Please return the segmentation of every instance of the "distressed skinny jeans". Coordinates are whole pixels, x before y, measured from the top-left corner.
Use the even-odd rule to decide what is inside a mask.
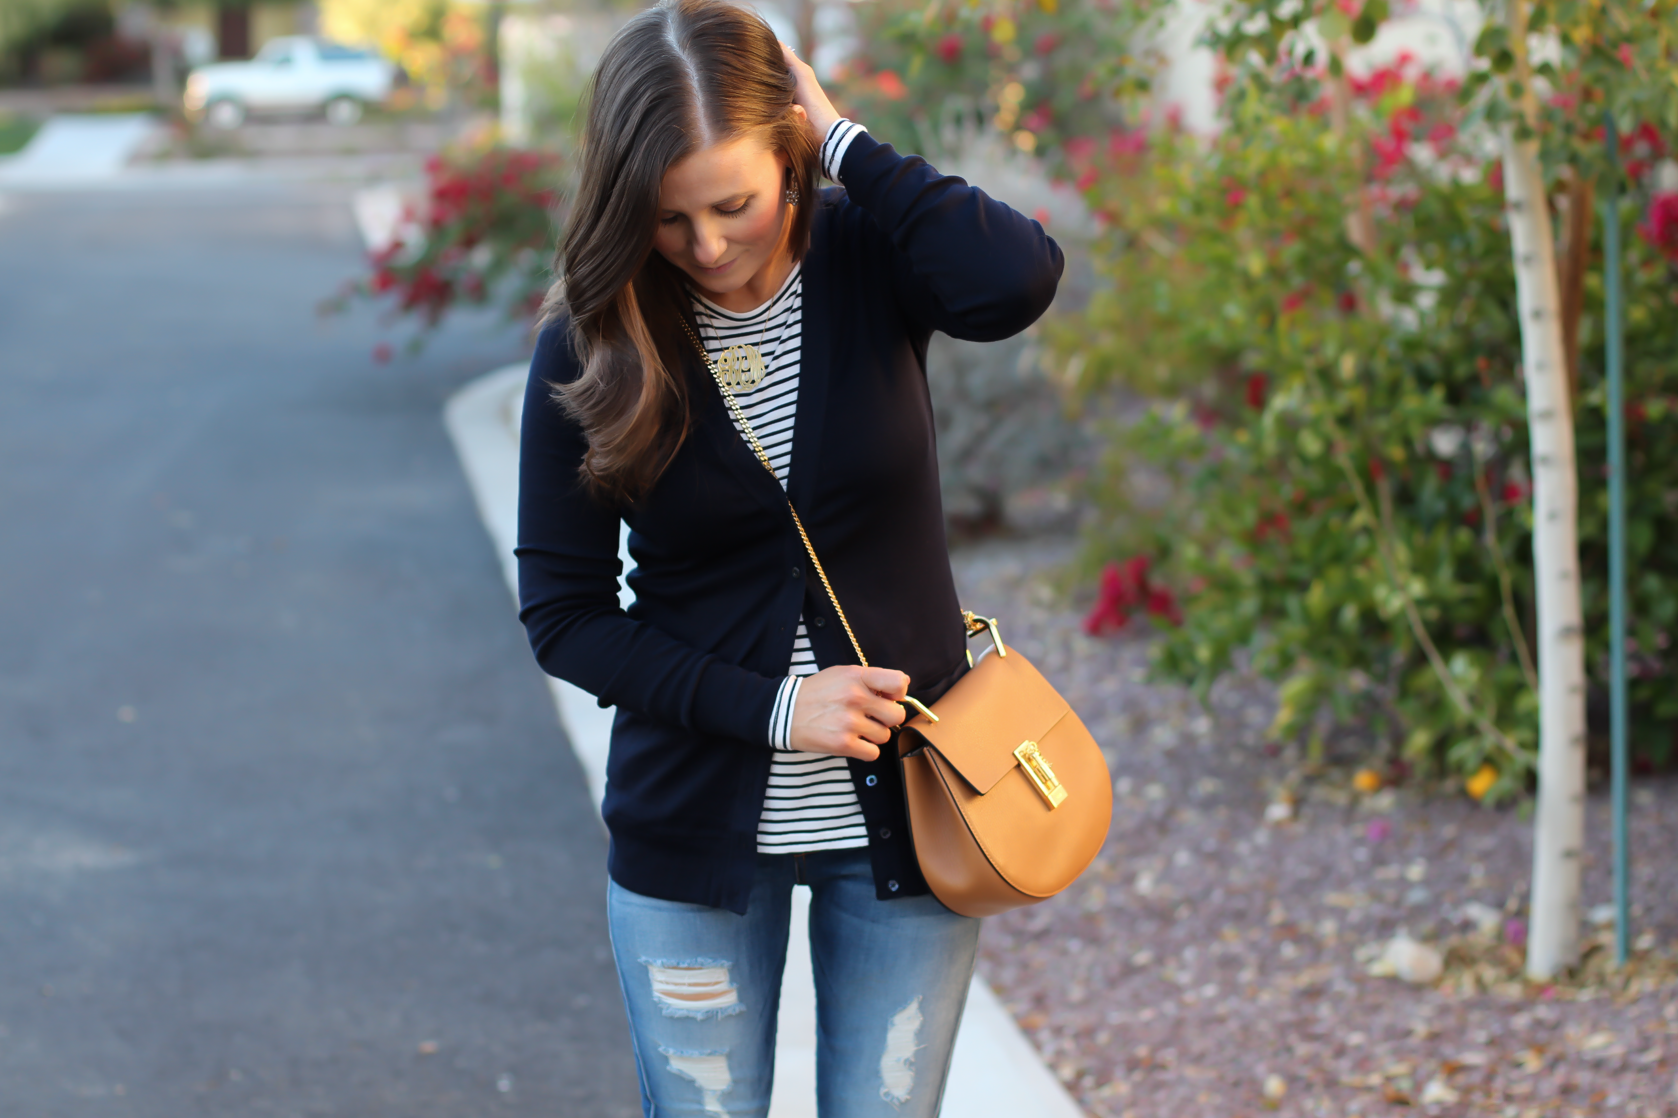
[[[643,896],[609,883],[608,922],[635,1050],[645,1118],[765,1118],[770,1102],[778,1006],[795,883],[811,887],[809,929],[817,1005],[817,1101],[819,1118],[933,1118],[937,1115],[974,964],[980,920],[952,913],[931,896],[877,900],[868,851],[861,849],[760,856],[746,914]]]

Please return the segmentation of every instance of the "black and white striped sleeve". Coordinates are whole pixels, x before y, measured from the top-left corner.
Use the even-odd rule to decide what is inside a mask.
[[[840,182],[839,171],[846,151],[856,136],[866,131],[863,126],[847,119],[841,118],[831,126],[821,147],[821,158],[823,170],[827,177],[836,183]]]
[[[776,751],[791,751],[790,734],[794,708],[802,681],[801,676],[788,676],[782,682],[778,690],[772,711],[769,730],[769,743]]]

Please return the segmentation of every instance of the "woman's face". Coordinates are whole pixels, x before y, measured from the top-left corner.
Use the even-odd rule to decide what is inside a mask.
[[[662,181],[654,246],[668,261],[689,275],[702,290],[714,296],[725,296],[742,288],[751,278],[776,259],[789,227],[785,193],[786,161],[770,148],[761,133],[719,143],[691,154],[669,168]]]

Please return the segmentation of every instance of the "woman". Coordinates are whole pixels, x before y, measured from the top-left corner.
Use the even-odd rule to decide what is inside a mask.
[[[1063,266],[1060,251],[1036,223],[840,118],[814,76],[754,14],[717,0],[669,0],[633,19],[607,47],[592,82],[577,195],[529,380],[522,435],[519,547],[521,614],[540,665],[616,707],[603,812],[610,832],[608,915],[648,1115],[765,1115],[792,885],[808,884],[818,1013],[818,1105],[823,1118],[936,1115],[975,955],[978,921],[949,912],[926,891],[909,839],[892,740],[908,696],[930,704],[966,670],[965,641],[944,535],[924,357],[931,332],[991,341],[1022,331],[1050,305]],[[860,666],[794,525],[789,498],[804,527],[871,667]],[[779,476],[755,458],[709,369],[716,362]],[[634,605],[619,608],[619,520],[628,523]],[[843,187],[817,190],[822,171]]]

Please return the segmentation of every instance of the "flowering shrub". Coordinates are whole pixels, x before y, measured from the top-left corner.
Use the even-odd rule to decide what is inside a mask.
[[[1246,650],[1256,668],[1281,682],[1274,735],[1302,735],[1319,751],[1331,725],[1364,727],[1375,747],[1422,769],[1476,777],[1475,792],[1492,800],[1521,788],[1536,748],[1535,670],[1530,650],[1532,587],[1525,409],[1500,179],[1459,131],[1465,124],[1453,88],[1406,62],[1348,82],[1337,111],[1322,65],[1238,74],[1226,97],[1227,129],[1205,144],[1163,128],[1069,151],[1084,196],[1108,224],[1097,262],[1107,284],[1079,319],[1060,324],[1057,340],[1092,392],[1120,384],[1157,402],[1142,420],[1114,438],[1100,488],[1091,559],[1138,555],[1154,562],[1108,568],[1091,629],[1122,626],[1146,585],[1178,588],[1182,618],[1156,645],[1157,669],[1206,690]],[[1678,531],[1678,324],[1672,263],[1656,251],[1671,224],[1668,203],[1633,197],[1620,216],[1643,231],[1627,251],[1632,623],[1640,661],[1634,690],[1646,756],[1668,746],[1678,715],[1669,638],[1678,620],[1678,554],[1655,543]],[[1606,673],[1606,530],[1600,336],[1594,314],[1581,323],[1580,437],[1582,554],[1590,667],[1599,682]],[[1586,272],[1587,306],[1601,306],[1601,276]]]
[[[878,0],[856,7],[864,50],[846,64],[833,90],[845,108],[900,147],[940,156],[986,128],[1010,140],[1021,152],[1040,154],[1059,169],[1067,140],[1104,134],[1125,122],[1124,101],[1146,87],[1146,60],[1137,56],[1135,42],[1163,5],[1155,0],[1122,4],[1115,0],[988,0],[984,4],[959,0]]]
[[[501,305],[510,318],[529,318],[539,306],[550,282],[549,264],[556,238],[555,207],[560,158],[550,153],[491,147],[434,156],[426,163],[427,186],[422,207],[404,213],[397,240],[369,257],[370,274],[350,285],[326,307],[339,310],[351,297],[360,296],[386,302],[395,317],[415,316],[423,328],[433,328],[455,305]],[[375,353],[382,358],[390,355],[387,345]]]
[[[1661,193],[1652,198],[1646,219],[1638,228],[1638,232],[1653,249],[1674,264],[1678,264],[1678,193]]]
[[[1151,584],[1148,575],[1149,559],[1145,556],[1136,556],[1122,563],[1109,562],[1101,572],[1097,601],[1084,619],[1083,626],[1086,633],[1097,636],[1114,633],[1124,628],[1135,613],[1142,612],[1165,619],[1172,625],[1181,624],[1182,616],[1174,594],[1168,588]]]

